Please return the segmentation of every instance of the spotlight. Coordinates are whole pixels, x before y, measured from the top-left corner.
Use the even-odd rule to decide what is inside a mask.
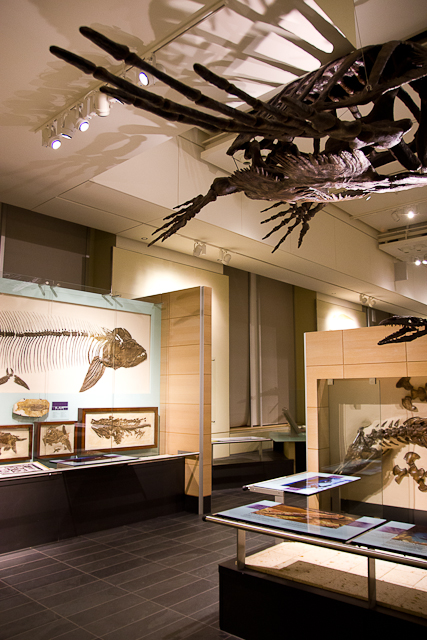
[[[422,262],[421,262],[420,258],[416,258],[415,261],[415,265],[419,266],[419,264],[420,266]]]
[[[206,255],[206,244],[204,243],[196,242],[194,243],[193,254],[194,256],[198,257],[201,255]]]
[[[110,111],[110,103],[108,98],[106,94],[99,92],[95,94],[95,110],[97,115],[101,117],[105,117],[109,115]]]
[[[138,82],[143,86],[152,86],[157,82],[157,78],[150,72],[148,66],[148,70],[140,68],[136,70],[138,77]],[[154,55],[147,60],[143,61],[152,67],[163,73],[164,69],[161,65],[157,64]]]
[[[427,254],[425,254],[422,260],[422,264],[426,265],[427,263]]]
[[[414,211],[411,210],[406,213],[408,214],[406,214],[409,219],[413,219],[415,216],[416,215]]]
[[[221,249],[220,250],[220,257],[217,261],[221,262],[222,264],[227,265],[230,263],[231,259],[231,254],[226,251],[227,250]]]
[[[393,211],[391,214],[393,221],[398,222],[400,221],[400,216],[398,212],[397,211]]]
[[[75,130],[75,120],[76,112],[74,108],[64,115],[60,131],[61,136],[67,139],[71,139]]]
[[[361,303],[364,305],[366,305],[368,301],[369,297],[368,296],[364,294],[360,294],[359,298]]]
[[[57,133],[57,124],[56,119],[42,130],[42,144],[46,147],[50,147],[55,150],[61,148],[61,141]]]

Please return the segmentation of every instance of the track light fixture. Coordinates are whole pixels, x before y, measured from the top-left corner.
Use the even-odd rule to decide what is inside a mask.
[[[217,261],[223,263],[221,264],[227,265],[230,263],[231,259],[231,254],[226,251],[227,250],[221,249],[220,250],[220,256],[218,260]]]
[[[206,255],[206,243],[196,242],[194,243],[193,254],[194,256],[198,257],[202,255]]]
[[[73,105],[47,123],[41,128],[42,132],[42,145],[54,149],[58,149],[61,145],[61,139],[71,139],[76,131],[84,132],[89,129],[91,119],[96,116],[105,117],[109,115],[112,103],[117,101],[98,91],[94,91],[84,97],[83,100]]]
[[[62,143],[61,142],[60,137],[57,132],[57,122],[58,121],[54,120],[43,128],[42,133],[42,144],[46,147],[50,147],[55,150],[60,148]]]
[[[371,308],[375,306],[376,302],[375,298],[366,294],[360,294],[359,299],[361,303],[365,306],[371,307]]]

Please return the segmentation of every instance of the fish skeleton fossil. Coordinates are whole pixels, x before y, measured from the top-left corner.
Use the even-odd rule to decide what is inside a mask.
[[[69,368],[81,365],[89,360],[89,367],[79,392],[83,392],[94,386],[100,379],[107,368],[117,369],[135,367],[147,359],[146,349],[135,341],[125,328],[116,328],[112,331],[83,320],[52,315],[46,316],[32,312],[12,311],[0,311],[0,365],[6,368],[7,375],[0,379],[0,384],[7,382],[11,376],[8,371],[24,374]],[[29,387],[19,377],[16,383]]]

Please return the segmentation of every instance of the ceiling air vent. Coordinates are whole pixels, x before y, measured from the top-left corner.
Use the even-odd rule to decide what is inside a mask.
[[[427,253],[427,223],[420,223],[418,224],[392,229],[378,235],[379,248],[389,254],[401,260],[408,261],[412,261],[414,258],[422,253]]]

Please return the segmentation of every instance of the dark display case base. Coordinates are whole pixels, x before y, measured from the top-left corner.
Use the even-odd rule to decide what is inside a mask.
[[[364,636],[372,636],[374,632],[381,631],[381,637],[418,636],[422,626],[427,626],[427,620],[421,619],[415,621],[413,617],[398,613],[384,607],[368,608],[364,601],[277,578],[246,569],[242,571],[238,570],[233,559],[219,565],[220,603],[220,629],[246,640],[259,640],[263,638],[284,638],[289,632],[294,633],[298,629],[302,634],[307,633],[316,634],[315,629],[327,635],[341,635],[348,640],[359,640]]]
[[[235,454],[225,458],[215,459],[213,463],[212,472],[212,481],[213,489],[222,489],[242,487],[244,485],[292,474],[294,471],[294,461],[287,458],[281,453],[277,453],[271,450],[263,452],[262,461],[257,452],[241,454]]]
[[[184,481],[184,457],[137,464],[116,464],[68,471],[35,477],[16,478],[0,482],[0,503],[3,507],[0,512],[0,553],[7,552],[132,523],[185,510]]]

